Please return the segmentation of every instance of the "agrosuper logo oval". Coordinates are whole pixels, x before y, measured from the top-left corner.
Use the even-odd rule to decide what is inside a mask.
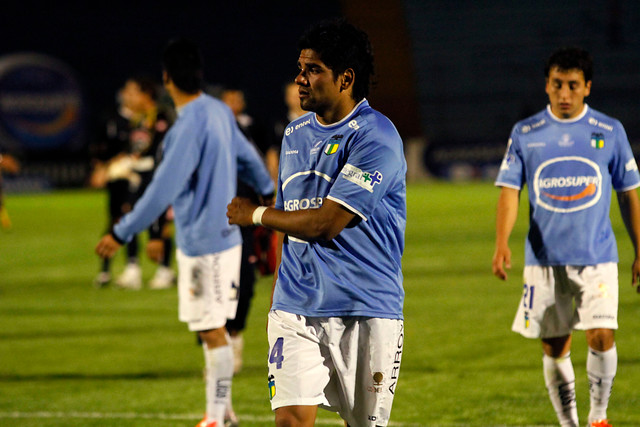
[[[590,159],[576,156],[568,156],[551,159],[542,163],[535,172],[533,187],[537,205],[554,212],[568,213],[586,209],[596,204],[602,195],[602,176],[598,165]]]

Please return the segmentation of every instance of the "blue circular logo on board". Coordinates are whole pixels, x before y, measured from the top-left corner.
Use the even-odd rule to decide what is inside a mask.
[[[0,57],[0,127],[5,141],[29,150],[48,150],[62,147],[76,140],[80,130],[84,106],[82,93],[74,73],[67,65],[58,60],[45,55],[27,53]]]

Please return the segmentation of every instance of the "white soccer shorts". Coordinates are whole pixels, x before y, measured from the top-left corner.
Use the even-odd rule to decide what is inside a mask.
[[[203,331],[220,328],[226,324],[227,320],[235,317],[238,301],[238,292],[241,257],[241,244],[227,250],[212,254],[190,257],[177,250],[179,311],[179,320],[187,323],[190,331]]]
[[[294,405],[317,405],[338,413],[352,427],[387,426],[398,379],[403,349],[404,333],[403,320],[361,317],[335,317],[311,318],[276,310],[269,313],[268,331],[269,345],[269,389],[272,409]]]
[[[524,282],[523,293],[517,313],[512,326],[512,330],[528,338],[551,338],[569,335],[573,329],[584,330],[600,328],[617,329],[618,293],[618,271],[616,263],[605,263],[591,266],[526,266],[524,270]]]

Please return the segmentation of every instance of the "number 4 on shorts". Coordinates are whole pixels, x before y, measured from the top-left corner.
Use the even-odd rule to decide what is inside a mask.
[[[284,359],[283,351],[284,337],[278,337],[270,353],[269,359],[269,363],[276,363],[276,369],[282,369],[282,363]]]

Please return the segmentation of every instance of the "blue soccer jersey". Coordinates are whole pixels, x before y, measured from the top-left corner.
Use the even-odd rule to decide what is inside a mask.
[[[529,189],[530,225],[525,251],[525,265],[589,265],[618,261],[616,243],[609,217],[611,198],[611,187],[620,193],[640,186],[640,175],[624,129],[620,122],[586,106],[577,118],[564,120],[555,117],[549,108],[515,125],[495,185],[519,189],[526,183]]]
[[[251,143],[244,137],[228,107],[220,101],[210,96],[203,94],[179,110],[179,117],[163,140],[163,158],[143,196],[137,201],[132,211],[123,217],[113,230],[117,237],[125,241],[130,240],[133,235],[143,230],[171,204],[175,212],[176,240],[178,248],[187,256],[198,256],[222,251],[242,243],[239,227],[229,225],[225,209],[236,193],[236,177],[240,176],[260,194],[268,194],[274,191],[273,183],[261,158]]]
[[[291,237],[285,239],[272,308],[307,316],[322,317],[345,316],[360,316],[401,319],[404,296],[401,266],[406,220],[406,165],[401,138],[392,123],[363,100],[340,122],[327,126],[320,124],[313,113],[306,114],[292,123],[286,128],[282,143],[278,193],[276,208],[287,211],[319,208],[326,198],[343,205],[360,219],[357,225],[343,229],[337,237],[330,241],[304,241]]]

